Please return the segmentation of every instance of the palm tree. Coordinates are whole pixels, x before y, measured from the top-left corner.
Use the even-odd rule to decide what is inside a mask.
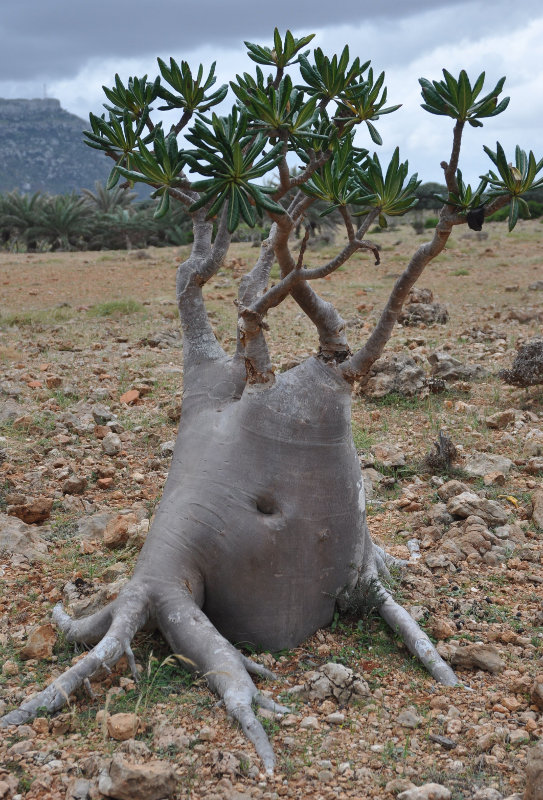
[[[16,190],[3,196],[0,206],[0,231],[3,244],[10,242],[17,250],[20,244],[24,244],[29,251],[36,251],[38,244],[38,238],[36,228],[47,202],[47,198],[39,192],[32,195],[21,194]]]
[[[81,193],[86,203],[95,211],[102,213],[110,213],[115,212],[118,208],[127,209],[132,204],[134,199],[137,197],[136,193],[120,186],[108,190],[102,182],[95,181],[95,192],[88,189],[82,189]]]
[[[81,246],[82,242],[90,230],[91,214],[87,204],[83,198],[73,193],[48,197],[39,215],[35,231],[37,236],[43,238],[50,243],[52,250],[65,249],[71,249],[76,246]]]

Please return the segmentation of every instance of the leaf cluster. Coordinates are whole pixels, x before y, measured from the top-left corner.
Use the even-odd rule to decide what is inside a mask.
[[[247,49],[249,58],[258,64],[273,66],[283,70],[287,65],[297,63],[299,59],[293,60],[296,55],[314,38],[315,34],[308,35],[297,40],[290,31],[286,32],[284,41],[282,40],[278,29],[274,28],[274,43],[273,48],[259,45],[245,41],[244,43]]]
[[[273,216],[286,211],[276,200],[296,185],[317,202],[324,205],[323,216],[339,208],[354,208],[356,214],[379,213],[381,224],[386,225],[386,216],[402,215],[416,204],[417,175],[408,177],[408,163],[401,162],[398,147],[388,165],[381,166],[378,156],[354,145],[355,128],[363,123],[375,144],[383,143],[375,124],[383,115],[396,111],[400,105],[388,105],[384,72],[374,73],[369,61],[351,60],[348,45],[338,54],[329,57],[318,47],[311,53],[305,49],[314,35],[295,38],[289,30],[283,37],[275,27],[272,47],[246,42],[249,58],[257,64],[254,74],[244,73],[229,84],[216,88],[215,62],[207,72],[201,64],[194,74],[187,62],[158,59],[159,75],[154,79],[130,77],[125,85],[117,74],[112,88],[105,88],[107,116],[90,115],[90,130],[85,132],[87,145],[104,152],[115,161],[108,185],[113,188],[122,176],[129,185],[139,181],[152,186],[158,199],[157,216],[167,215],[171,196],[184,200],[192,214],[203,209],[209,220],[225,212],[228,230],[232,233],[241,222],[253,227],[265,212]],[[425,110],[480,127],[484,118],[495,116],[507,108],[508,98],[499,99],[505,79],[483,96],[484,72],[472,83],[463,69],[457,78],[443,69],[444,81],[420,80]],[[495,155],[488,151],[498,171],[482,178],[476,190],[465,184],[458,170],[457,187],[441,200],[467,216],[499,193],[512,196],[510,221],[516,222],[521,195],[534,184],[535,173],[541,168],[531,153],[526,158],[520,150],[515,168],[507,164],[499,145]],[[160,123],[154,124],[150,117],[153,102],[164,101],[158,110],[178,113],[167,134]],[[230,87],[236,102],[229,114],[207,113],[225,99]],[[305,165],[297,181],[289,180],[288,156],[294,155]],[[262,178],[280,166],[281,188],[263,184]],[[297,63],[303,83],[295,86],[286,68]],[[191,148],[181,145],[178,137],[192,119],[186,138]],[[261,66],[270,66],[276,73],[265,77]],[[196,176],[191,183],[185,175],[186,168]]]
[[[266,187],[255,184],[254,180],[260,178],[280,163],[282,143],[278,143],[265,152],[266,138],[261,134],[253,135],[247,132],[248,117],[246,113],[235,108],[227,117],[219,117],[214,114],[209,122],[199,118],[187,136],[188,141],[196,145],[196,150],[185,152],[186,162],[198,173],[208,177],[192,184],[192,189],[201,193],[199,198],[191,207],[191,212],[207,206],[207,217],[216,216],[227,203],[227,231],[233,232],[242,218],[250,227],[256,225],[257,209],[263,208],[277,214],[284,213],[284,209],[268,196],[275,191],[272,187]]]
[[[537,163],[532,150],[528,155],[518,145],[515,150],[515,165],[508,163],[503,147],[497,141],[496,146],[496,152],[485,146],[484,149],[496,168],[498,172],[491,171],[484,178],[490,186],[488,194],[489,199],[504,196],[510,196],[509,230],[514,229],[521,210],[530,215],[527,203],[521,196],[530,190],[537,189],[543,186],[543,177],[536,181],[536,177],[543,167],[543,158]]]
[[[498,98],[505,82],[505,77],[501,78],[493,89],[478,101],[485,79],[485,72],[481,73],[472,86],[465,70],[461,70],[457,79],[451,73],[443,69],[444,81],[430,81],[424,78],[419,79],[424,101],[422,108],[435,115],[445,115],[453,118],[462,123],[467,122],[474,127],[482,127],[481,119],[495,116],[503,112],[509,104],[509,96],[498,102]]]

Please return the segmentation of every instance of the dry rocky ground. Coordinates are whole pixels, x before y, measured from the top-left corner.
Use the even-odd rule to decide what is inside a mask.
[[[353,400],[353,430],[365,473],[371,531],[393,554],[411,562],[394,580],[395,592],[456,666],[465,688],[443,688],[432,681],[371,611],[371,597],[362,598],[362,610],[355,618],[338,618],[294,651],[256,655],[277,673],[277,682],[261,687],[291,705],[292,713],[280,719],[268,714],[264,721],[279,759],[275,776],[263,776],[253,750],[205,687],[169,661],[167,648],[156,635],[139,635],[134,647],[142,678],[135,686],[125,663],[93,683],[94,698],[78,694],[64,713],[2,731],[0,747],[0,798],[162,798],[370,798],[495,800],[523,794],[542,757],[530,756],[543,733],[543,608],[542,536],[543,516],[543,398],[541,386],[526,390],[505,386],[496,373],[511,363],[517,346],[541,332],[543,314],[542,224],[522,221],[510,236],[503,225],[487,225],[485,235],[460,232],[420,282],[448,312],[448,320],[433,324],[430,311],[412,315],[395,331],[384,365]],[[83,613],[112,597],[131,570],[165,480],[181,406],[182,362],[174,296],[175,264],[184,253],[171,249],[126,253],[0,254],[0,711],[8,710],[80,657],[48,623],[52,606],[61,598],[73,613]],[[381,267],[358,255],[321,288],[347,318],[352,342],[362,341],[407,255],[420,240],[407,224],[375,236],[381,247]],[[248,245],[239,245],[207,291],[215,329],[226,347],[233,346],[236,280],[257,253]],[[316,342],[308,321],[288,302],[271,314],[272,353],[279,370],[312,352]],[[441,430],[457,449],[452,468],[424,460]],[[333,253],[327,244],[310,250],[312,266]]]

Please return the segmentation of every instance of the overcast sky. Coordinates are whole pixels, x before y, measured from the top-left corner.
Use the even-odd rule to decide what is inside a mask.
[[[116,71],[125,79],[130,75],[157,75],[156,56],[210,65],[216,59],[219,84],[234,78],[236,73],[253,70],[244,52],[243,39],[270,45],[274,25],[284,32],[288,27],[297,35],[316,32],[315,44],[331,55],[348,43],[352,55],[371,60],[375,70],[385,70],[390,104],[403,103],[402,109],[377,123],[385,144],[378,151],[385,161],[398,143],[401,154],[424,180],[441,180],[439,162],[449,156],[451,123],[445,118],[429,115],[420,108],[419,76],[439,80],[443,66],[454,73],[464,66],[473,79],[485,68],[489,90],[502,75],[507,75],[504,93],[512,97],[508,112],[485,123],[484,129],[467,129],[462,162],[464,174],[472,182],[491,166],[481,147],[485,143],[493,148],[498,138],[511,159],[515,143],[543,158],[543,13],[540,0],[401,0],[344,0],[326,3],[321,0],[227,0],[157,0],[153,3],[139,0],[2,0],[0,11],[0,98],[58,97],[63,108],[87,120],[89,111],[101,114],[103,98],[102,84],[112,85]],[[359,134],[358,144],[373,149],[371,141]]]

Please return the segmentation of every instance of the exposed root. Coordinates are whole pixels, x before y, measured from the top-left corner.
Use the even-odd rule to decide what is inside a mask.
[[[419,659],[428,671],[439,683],[449,686],[459,685],[460,682],[451,668],[441,657],[428,637],[406,610],[394,600],[390,594],[383,589],[384,601],[378,608],[379,613],[388,624],[400,637],[412,654]]]
[[[268,774],[273,772],[275,757],[266,733],[253,708],[260,707],[282,714],[289,710],[260,693],[250,677],[249,672],[268,679],[274,677],[273,673],[244,656],[218,632],[200,608],[194,602],[191,596],[180,591],[157,603],[157,624],[174,652],[181,654],[196,664],[199,672],[203,674],[211,688],[224,702],[227,713],[238,722],[248,739],[252,742]]]
[[[408,562],[405,560],[396,558],[388,553],[382,548],[374,542],[373,543],[375,563],[378,575],[386,580],[391,580],[390,568],[400,569],[406,566]]]
[[[126,587],[114,604],[84,620],[72,620],[64,611],[61,605],[56,606],[53,615],[54,621],[71,641],[95,641],[100,639],[93,649],[73,666],[56,679],[44,690],[1,718],[0,727],[23,724],[34,718],[40,710],[45,709],[49,714],[59,710],[68,703],[70,696],[83,685],[88,692],[90,688],[90,678],[102,668],[111,669],[124,654],[136,675],[135,663],[130,644],[135,633],[142,628],[149,618],[149,601],[146,593],[137,585]],[[103,633],[106,618],[111,621]]]

